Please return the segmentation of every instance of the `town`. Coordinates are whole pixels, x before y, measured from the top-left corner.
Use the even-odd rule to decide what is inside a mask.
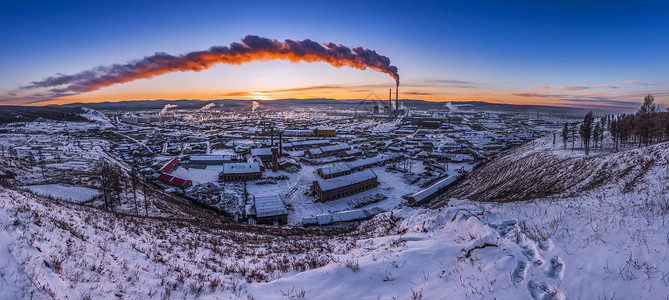
[[[500,153],[562,127],[572,116],[534,111],[518,112],[482,110],[469,105],[448,103],[437,107],[412,109],[391,101],[389,106],[379,100],[360,104],[353,109],[334,106],[327,109],[308,107],[286,110],[265,108],[255,100],[251,106],[233,109],[211,103],[196,109],[186,109],[167,105],[161,110],[111,110],[101,112],[85,109],[89,122],[72,122],[41,120],[30,123],[10,123],[0,128],[1,155],[30,161],[31,171],[20,176],[20,182],[31,190],[49,190],[50,195],[60,190],[71,195],[73,189],[90,196],[74,201],[102,207],[100,185],[93,164],[102,159],[170,194],[187,199],[223,217],[241,222],[312,227],[326,229],[354,225],[377,214],[406,205],[426,205],[457,184],[475,168]],[[117,210],[133,210],[132,203],[124,206],[122,200]]]

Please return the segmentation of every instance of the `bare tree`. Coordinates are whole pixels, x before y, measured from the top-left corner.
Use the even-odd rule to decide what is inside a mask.
[[[569,127],[568,123],[565,123],[563,128],[562,130],[563,146],[563,150],[566,150],[568,138],[569,138]]]

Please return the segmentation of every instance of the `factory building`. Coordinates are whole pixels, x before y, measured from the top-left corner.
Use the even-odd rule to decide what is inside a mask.
[[[223,164],[223,169],[219,176],[219,180],[224,182],[237,181],[247,181],[260,179],[262,175],[259,163],[253,163],[227,163]]]
[[[334,178],[314,181],[311,190],[316,193],[317,201],[324,202],[352,195],[374,188],[378,186],[377,175],[371,170],[367,169],[360,172],[350,174]]]
[[[348,165],[344,164],[339,165],[329,166],[319,168],[317,169],[317,173],[320,177],[324,179],[328,179],[345,175],[351,174],[351,169]]]

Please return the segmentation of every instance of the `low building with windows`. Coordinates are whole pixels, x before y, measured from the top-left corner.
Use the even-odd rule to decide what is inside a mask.
[[[314,181],[311,190],[316,193],[317,201],[324,202],[353,195],[379,186],[378,185],[377,175],[371,170],[367,169],[360,172],[350,174],[334,178]]]
[[[219,181],[229,182],[232,181],[247,181],[260,179],[262,175],[260,165],[256,162],[251,163],[227,163],[223,164],[223,169],[219,177]]]
[[[319,127],[314,130],[316,136],[323,137],[332,137],[336,136],[336,129],[333,127]]]

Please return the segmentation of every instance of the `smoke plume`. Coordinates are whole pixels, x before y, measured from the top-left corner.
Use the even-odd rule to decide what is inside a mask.
[[[255,111],[260,105],[257,101],[253,101],[252,104],[252,112],[256,112]]]
[[[254,61],[286,60],[292,62],[324,62],[336,67],[346,66],[361,70],[370,69],[388,74],[394,78],[399,86],[399,77],[397,67],[391,65],[388,57],[376,53],[376,51],[360,47],[348,47],[340,44],[328,43],[318,43],[308,39],[301,41],[270,39],[248,34],[240,43],[233,43],[229,46],[216,46],[204,51],[196,51],[181,55],[175,56],[165,53],[157,53],[139,60],[131,61],[125,64],[116,64],[108,66],[100,66],[71,75],[60,74],[37,81],[21,88],[26,89],[49,88],[50,96],[57,97],[93,91],[105,87],[144,78],[145,79],[172,72],[199,71],[205,70],[219,63],[238,65]]]

